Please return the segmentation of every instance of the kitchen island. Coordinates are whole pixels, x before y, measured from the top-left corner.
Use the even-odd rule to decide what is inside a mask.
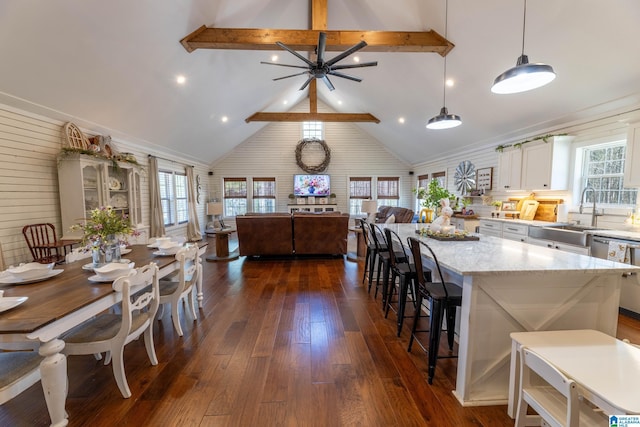
[[[462,304],[457,324],[459,351],[455,396],[464,406],[507,404],[511,345],[510,332],[549,330],[595,329],[612,336],[616,335],[621,280],[637,280],[637,275],[623,279],[622,274],[628,272],[640,272],[640,268],[620,263],[489,236],[481,235],[479,241],[440,241],[419,236],[416,231],[422,224],[388,224],[389,228],[397,232],[404,241],[409,237],[420,237],[435,251],[445,276],[445,280],[460,284],[463,288]],[[426,265],[434,265],[424,252]]]

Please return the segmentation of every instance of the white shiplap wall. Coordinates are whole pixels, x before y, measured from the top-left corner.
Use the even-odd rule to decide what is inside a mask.
[[[224,177],[275,177],[277,192],[277,211],[285,212],[289,203],[288,195],[293,192],[293,174],[306,173],[297,166],[295,156],[296,145],[302,137],[301,123],[293,122],[275,122],[268,125],[238,146],[230,153],[212,165],[214,174],[211,178],[212,198],[220,199],[223,195],[222,186]],[[413,196],[411,189],[415,186],[414,177],[409,175],[412,168],[387,151],[380,142],[350,123],[325,123],[324,139],[331,150],[331,160],[328,167],[324,173],[329,174],[331,179],[331,191],[336,194],[336,202],[340,211],[348,213],[349,176],[396,176],[400,178],[400,206],[411,207],[413,203]],[[308,99],[300,103],[290,111],[308,112]],[[319,102],[318,111],[329,111],[325,105]]]
[[[22,228],[27,224],[46,222],[54,224],[59,235],[62,235],[56,160],[62,145],[62,130],[64,122],[37,115],[11,107],[0,105],[0,242],[5,265],[31,261],[31,256],[22,234]],[[147,154],[164,155],[126,141],[114,140],[113,145],[120,152],[130,152],[134,154],[144,170],[142,174],[141,191],[143,224],[149,225],[149,190],[147,169],[148,161]],[[207,173],[209,169],[208,165],[184,161],[178,158],[170,157],[160,161],[170,165],[185,164],[195,166],[194,175],[200,175],[202,183],[201,203],[198,207],[199,222],[202,230],[205,224],[204,205],[208,191]],[[186,234],[186,225],[167,230],[167,234],[180,235]],[[94,134],[91,130],[82,129],[88,137]]]

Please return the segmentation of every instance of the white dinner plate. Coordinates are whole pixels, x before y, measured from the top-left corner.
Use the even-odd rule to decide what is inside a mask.
[[[93,263],[89,263],[82,266],[83,271],[84,270],[93,271],[94,269]],[[121,258],[120,263],[122,263],[126,264],[132,262],[128,259]]]
[[[0,284],[11,284],[18,285],[34,283],[46,280],[59,274],[65,270],[61,269],[55,269],[47,272],[47,274],[42,276],[43,277],[29,279],[27,280],[20,279],[8,273],[0,275]]]
[[[153,255],[160,256],[175,256],[177,252],[177,251],[172,253],[168,253],[163,251],[158,250],[153,252]]]
[[[98,275],[93,275],[88,278],[88,279],[90,282],[99,283],[111,283],[116,279],[109,279],[102,277]]]
[[[29,298],[25,296],[21,297],[1,297],[0,300],[0,312],[3,312],[13,308],[21,304]]]

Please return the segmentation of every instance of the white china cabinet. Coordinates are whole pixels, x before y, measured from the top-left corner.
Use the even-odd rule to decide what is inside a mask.
[[[90,218],[90,210],[103,206],[110,205],[121,214],[128,216],[134,228],[142,234],[138,240],[142,242],[146,241],[147,228],[142,223],[141,194],[141,179],[139,166],[125,162],[114,162],[108,159],[104,159],[78,154],[64,154],[58,158],[58,175],[62,223],[63,228],[61,232],[64,239],[74,239],[82,237],[82,231],[72,231],[71,226],[82,222],[86,218]]]

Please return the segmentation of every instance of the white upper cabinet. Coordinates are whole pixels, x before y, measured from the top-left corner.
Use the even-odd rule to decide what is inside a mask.
[[[521,172],[522,150],[518,148],[508,148],[499,154],[499,172],[497,190],[519,190],[521,187]]]
[[[640,121],[629,125],[627,141],[624,177],[624,183],[625,187],[640,187]]]
[[[525,190],[567,190],[569,186],[570,152],[570,148],[573,137],[569,136],[555,136],[547,139],[547,142],[539,141],[529,143],[522,145],[522,163],[521,188]]]

